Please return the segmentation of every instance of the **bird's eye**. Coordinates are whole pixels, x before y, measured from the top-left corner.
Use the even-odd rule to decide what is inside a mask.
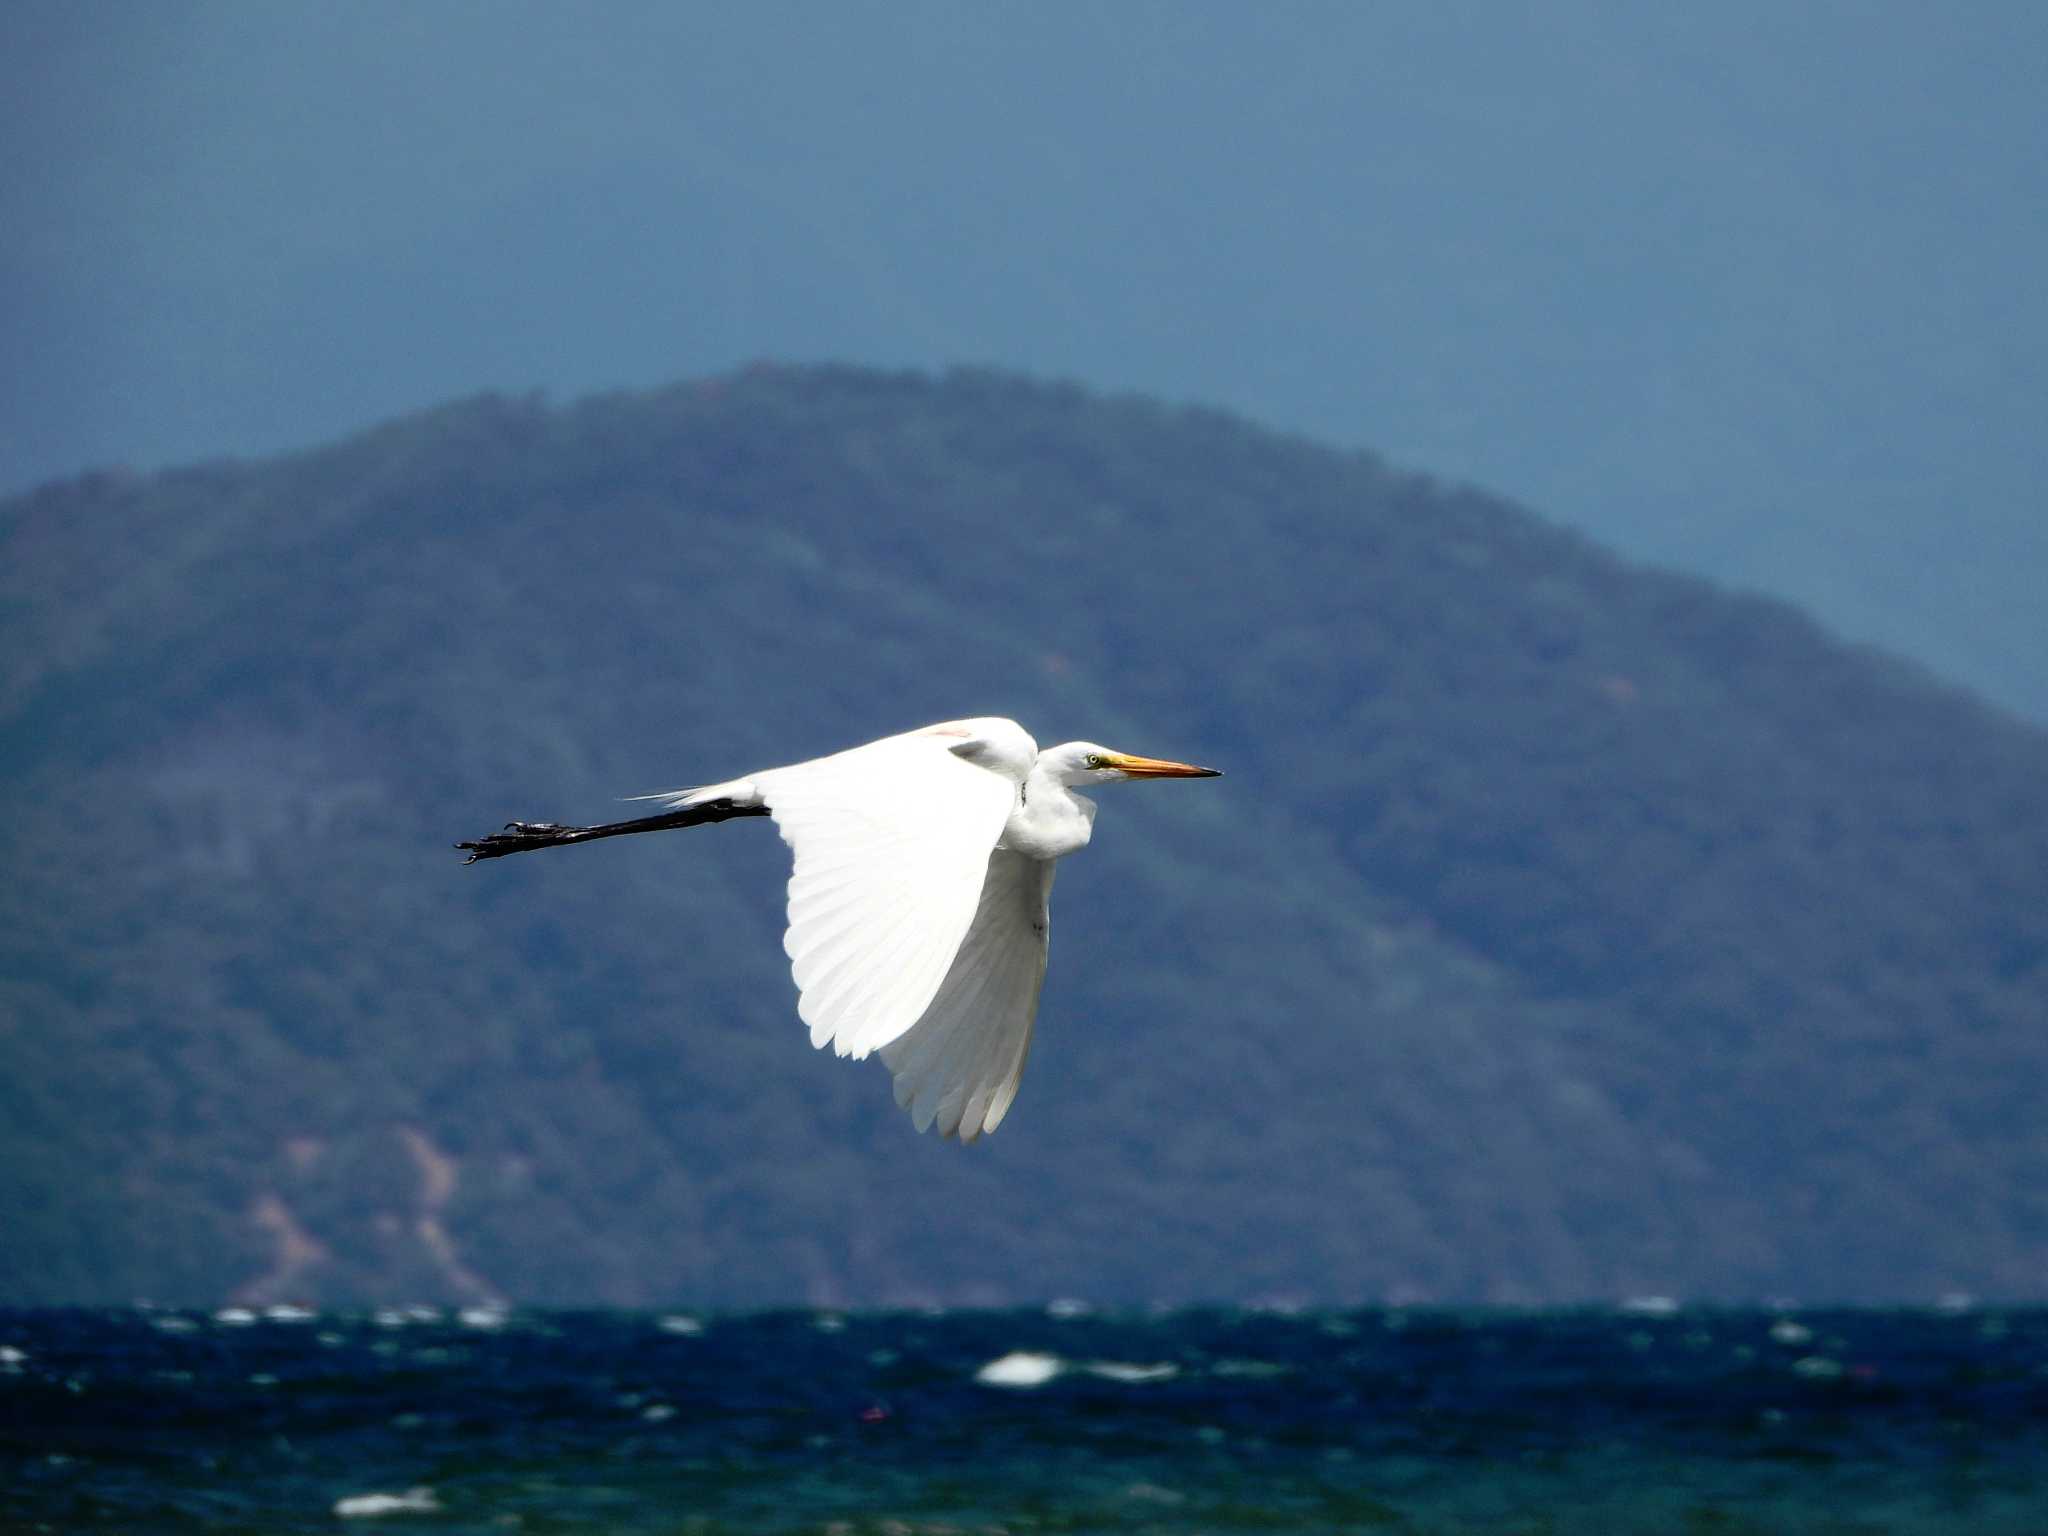
[[[1085,758],[1085,766],[1092,770],[1100,769],[1106,766],[1105,761],[1101,754],[1091,753]]]

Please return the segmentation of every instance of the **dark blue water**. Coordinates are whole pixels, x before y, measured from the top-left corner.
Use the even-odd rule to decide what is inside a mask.
[[[2048,1533],[2048,1312],[1650,1311],[1083,1314],[1036,1312],[824,1315],[35,1312],[0,1314],[0,1530],[164,1532],[770,1532],[875,1533],[1346,1531],[1438,1533]]]

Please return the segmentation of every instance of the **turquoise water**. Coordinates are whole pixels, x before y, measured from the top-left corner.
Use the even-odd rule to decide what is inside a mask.
[[[1049,1310],[930,1314],[354,1313],[0,1312],[0,1530],[153,1532],[769,1532],[941,1536],[999,1532],[1832,1533],[2048,1533],[2048,1313],[1690,1310],[1094,1313],[1062,1305]]]

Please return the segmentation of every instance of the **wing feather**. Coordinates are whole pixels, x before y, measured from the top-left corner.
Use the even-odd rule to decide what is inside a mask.
[[[1013,1102],[1027,1056],[1047,961],[1048,901],[1055,865],[999,849],[990,854],[973,922],[928,1008],[912,1029],[879,1049],[893,1075],[896,1101],[910,1112],[919,1132],[936,1124],[942,1134],[969,1141],[996,1128]]]
[[[905,1034],[931,1005],[975,917],[990,854],[1012,806],[1016,785],[1002,775],[965,761],[952,750],[958,739],[914,733],[754,776],[753,782],[794,855],[784,946],[800,993],[799,1010],[816,1047],[831,1042],[839,1055],[862,1057]]]

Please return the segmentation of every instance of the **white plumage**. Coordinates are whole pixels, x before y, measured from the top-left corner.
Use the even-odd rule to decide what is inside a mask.
[[[953,754],[940,738],[907,735],[755,777],[754,787],[794,854],[784,946],[800,993],[799,1009],[816,1047],[831,1042],[839,1055],[863,1057],[906,1032],[931,1002],[969,931],[989,860],[1015,799],[1016,785]]]
[[[1042,752],[1014,721],[992,717],[946,722],[805,762],[660,797],[669,814],[596,829],[513,823],[508,833],[463,846],[477,858],[605,836],[760,814],[770,815],[793,852],[785,945],[812,1043],[858,1059],[878,1052],[893,1075],[896,1099],[918,1127],[968,1141],[997,1128],[1015,1097],[1026,1059],[1047,961],[1048,901],[1056,860],[1088,843],[1096,807],[1075,787],[1135,778],[1215,776],[1215,771],[1074,742]]]
[[[1048,956],[1048,901],[1056,865],[998,848],[990,854],[974,918],[935,997],[908,1031],[878,1048],[894,1079],[896,1102],[909,1111],[920,1133],[936,1123],[942,1135],[968,1140],[997,1128],[1015,1096],[1028,1053]]]

